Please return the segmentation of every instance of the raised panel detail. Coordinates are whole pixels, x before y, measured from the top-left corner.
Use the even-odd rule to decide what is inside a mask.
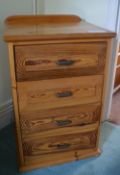
[[[60,44],[50,44],[38,45],[16,46],[15,49],[15,56],[17,81],[28,81],[32,80],[49,79],[61,77],[67,77],[84,75],[99,74],[103,74],[105,62],[106,52],[106,43],[104,42],[95,43],[93,42],[94,43],[90,43]]]
[[[97,129],[96,132],[93,128],[93,131],[87,132],[89,131],[79,132],[75,134],[73,133],[66,134],[66,129],[64,129],[65,134],[63,135],[55,136],[55,134],[54,133],[52,137],[46,137],[42,138],[38,136],[34,138],[32,135],[33,138],[23,139],[23,147],[24,155],[27,156],[37,156],[45,154],[55,153],[59,153],[59,152],[75,150],[86,149],[95,148],[96,144]]]
[[[34,112],[28,113],[20,114],[20,120],[21,128],[23,135],[39,132],[53,129],[65,127],[76,126],[74,125],[81,126],[88,124],[93,123],[99,120],[100,116],[100,105],[92,104],[88,105],[82,105],[67,107],[59,108],[55,109],[51,109],[43,111]]]
[[[52,80],[46,80],[30,82],[23,82],[17,83],[18,95],[18,100],[20,113],[30,112],[35,111],[46,109],[62,107],[75,105],[86,104],[97,102],[101,102],[102,85],[103,81],[103,76],[99,75],[97,76],[86,76],[74,78],[68,78]],[[71,92],[71,96],[59,96],[55,94],[59,93],[62,93],[69,92],[67,91]]]

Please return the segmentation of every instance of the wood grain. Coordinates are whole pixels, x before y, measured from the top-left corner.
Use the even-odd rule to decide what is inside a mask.
[[[15,49],[15,55],[16,69],[17,81],[26,81],[46,79],[52,79],[52,78],[77,76],[84,75],[103,74],[104,70],[105,61],[106,49],[106,42],[95,42],[91,43],[87,42],[89,43],[61,44],[50,44],[38,45],[16,46]],[[59,64],[62,59],[64,61],[62,65]],[[71,64],[65,65],[70,62],[71,61],[72,61]]]
[[[72,161],[77,161],[81,159],[86,158],[93,156],[98,156],[100,154],[100,150],[96,148],[92,148],[94,149],[85,149],[73,151],[61,152],[59,153],[49,154],[49,158],[48,155],[32,156],[32,160],[31,157],[27,156],[25,156],[25,165],[21,167],[20,168],[20,172],[25,171],[37,168],[49,166],[54,165],[61,164]]]
[[[91,132],[86,133],[79,134],[81,133],[71,134],[71,133],[67,135],[65,134],[58,137],[42,138],[42,139],[39,137],[35,140],[36,139],[32,140],[32,139],[28,141],[24,140],[23,142],[23,146],[24,156],[37,156],[45,154],[50,154],[54,153],[67,151],[74,150],[86,149],[91,148],[95,148],[96,144],[96,140],[97,132],[93,131]]]
[[[106,38],[110,38],[115,37],[115,33],[101,28],[94,25],[90,24],[83,20],[80,20],[79,17],[75,17],[73,16],[70,20],[71,15],[64,18],[63,16],[59,17],[55,16],[55,18],[51,16],[46,17],[42,16],[19,16],[9,17],[6,21],[6,28],[4,36],[4,38],[7,42],[30,41],[49,40],[68,39],[66,40],[73,39],[81,39]],[[50,21],[50,23],[44,23],[45,18],[47,18],[47,21]],[[69,18],[68,21],[70,22],[64,22],[68,20],[66,19]],[[61,18],[60,23],[58,18]]]
[[[97,130],[99,126],[99,122],[95,122],[97,123],[88,124],[90,125],[78,126],[67,127],[51,130],[47,130],[43,132],[39,132],[33,133],[29,135],[22,135],[23,141],[24,139],[29,141],[29,140],[33,139],[31,140],[37,140],[38,137],[42,139],[46,137],[54,137],[52,136],[58,137],[62,135],[66,135],[72,133],[72,134],[81,133],[81,134],[85,132],[90,132],[94,130]]]
[[[23,82],[17,83],[19,106],[20,113],[37,111],[39,110],[62,107],[67,106],[82,104],[87,104],[97,102],[101,102],[102,85],[103,81],[103,76],[101,75],[97,75],[95,76],[85,76],[81,77],[67,78],[51,80],[47,80],[28,82]],[[66,95],[64,96],[62,98],[62,95]]]
[[[100,116],[100,111],[101,109],[100,104],[91,104],[89,105],[82,105],[67,107],[46,110],[28,113],[26,113],[20,114],[20,116],[21,130],[23,135],[29,135],[38,132],[54,129],[65,127],[76,126],[74,125],[81,126],[88,124],[93,123],[99,120]]]
[[[9,58],[10,72],[12,84],[12,95],[14,108],[15,116],[15,120],[16,136],[16,142],[18,146],[18,159],[20,166],[23,166],[24,164],[24,160],[23,151],[22,142],[21,131],[20,127],[19,114],[18,104],[17,91],[16,85],[15,70],[14,59],[14,55],[13,44],[11,43],[8,44]]]
[[[113,42],[114,44],[113,40],[115,39],[108,39],[107,42],[107,47],[106,58],[106,62],[104,72],[103,88],[102,99],[102,104],[101,113],[99,121],[99,125],[97,139],[97,147],[99,147],[100,137],[101,126],[103,119],[104,121],[105,116],[106,106],[107,96],[107,92],[109,88],[108,85],[109,84],[108,81],[109,81],[108,78],[110,65],[110,61],[112,58],[112,54]]]
[[[21,25],[26,24],[24,25],[28,24],[30,25],[31,24],[44,24],[49,23],[47,24],[56,23],[66,23],[64,24],[69,23],[76,23],[81,21],[81,18],[75,15],[67,15],[63,14],[65,15],[33,15],[35,16],[31,15],[24,15],[18,16],[20,15],[16,16],[11,16],[7,18],[6,17],[5,23],[8,25],[19,25],[23,24]]]
[[[23,171],[35,168],[47,166],[80,159],[100,154],[98,148],[99,144],[100,126],[101,119],[104,113],[105,96],[107,89],[108,71],[110,55],[111,55],[111,39],[115,37],[115,33],[100,28],[90,24],[73,15],[65,15],[29,16],[25,16],[15,16],[7,18],[5,22],[6,26],[4,38],[8,43],[12,85],[13,97],[15,113],[16,130],[20,163],[20,170]]]
[[[68,145],[71,144],[74,146],[75,143],[72,144],[72,143],[74,139],[76,140],[75,142],[79,143],[79,148],[82,148],[82,144],[87,147],[88,145],[88,147],[92,144],[95,148],[97,132],[98,128],[98,123],[94,123],[96,124],[87,125],[80,127],[81,126],[68,127],[57,129],[49,131],[42,132],[30,135],[31,136],[24,136],[23,139],[24,154],[28,156],[33,156],[41,154],[50,153],[50,152],[52,153],[51,149],[55,149],[64,151],[64,149],[68,149],[70,147],[64,147],[64,143]],[[34,150],[38,150],[38,152],[41,150],[41,153],[35,153],[34,154]],[[52,144],[55,146],[48,148],[48,145],[50,145]],[[39,148],[37,149],[38,148],[33,149],[34,145],[36,145],[34,146]],[[76,135],[79,135],[77,138]],[[61,145],[63,146],[60,146]],[[81,147],[80,146],[81,144]],[[46,152],[47,151],[49,152]],[[54,151],[53,152],[54,154]]]

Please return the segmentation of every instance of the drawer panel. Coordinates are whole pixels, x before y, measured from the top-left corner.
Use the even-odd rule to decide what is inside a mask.
[[[45,109],[57,108],[60,107],[76,105],[81,104],[87,104],[97,102],[101,102],[102,86],[103,82],[103,78],[102,74],[97,76],[87,76],[72,78],[68,78],[49,80],[45,80],[29,82],[23,82],[17,83],[19,109],[20,113],[28,112],[33,111],[37,111]]]
[[[61,130],[62,129],[55,130],[55,132],[53,130],[53,136],[49,137],[46,137],[44,136],[48,134],[41,133],[44,135],[42,137],[33,135],[32,137],[24,138],[23,141],[23,148],[24,156],[37,156],[45,154],[56,153],[65,151],[76,150],[84,149],[95,148],[96,145],[97,131],[96,125],[91,125],[90,128],[86,128],[90,126],[89,125],[86,127],[81,128],[79,127],[71,127],[67,132],[67,129],[65,128]],[[56,132],[59,135],[55,135]],[[73,131],[74,129],[74,133]]]
[[[26,135],[38,132],[43,131],[60,128],[65,127],[76,126],[74,125],[84,126],[82,125],[93,123],[99,120],[100,116],[100,105],[92,104],[90,105],[82,105],[67,107],[59,108],[55,109],[51,109],[43,111],[40,111],[28,113],[20,114],[20,118],[21,128],[23,135],[28,134]]]
[[[95,42],[91,43],[87,43],[59,44],[55,44],[33,45],[19,46],[15,46],[15,59],[16,67],[17,81],[28,81],[32,80],[49,79],[60,77],[67,77],[85,75],[98,74],[102,74],[104,69],[105,60],[106,54],[106,47],[107,47],[105,42]]]

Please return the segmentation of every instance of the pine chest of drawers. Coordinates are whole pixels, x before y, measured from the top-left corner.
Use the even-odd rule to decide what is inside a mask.
[[[57,164],[81,159],[86,157],[98,155],[100,152],[98,148],[99,139],[100,125],[104,103],[107,76],[107,69],[109,61],[112,40],[115,36],[115,33],[104,30],[81,20],[79,17],[70,15],[53,15],[49,16],[14,16],[6,19],[6,29],[4,38],[8,44],[11,75],[13,96],[14,107],[19,159],[21,171],[28,170],[35,168]]]

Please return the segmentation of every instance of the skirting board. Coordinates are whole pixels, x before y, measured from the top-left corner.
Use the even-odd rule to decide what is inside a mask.
[[[1,105],[0,106],[0,129],[4,128],[4,127],[13,122],[13,107],[12,100],[8,100],[7,102]]]

